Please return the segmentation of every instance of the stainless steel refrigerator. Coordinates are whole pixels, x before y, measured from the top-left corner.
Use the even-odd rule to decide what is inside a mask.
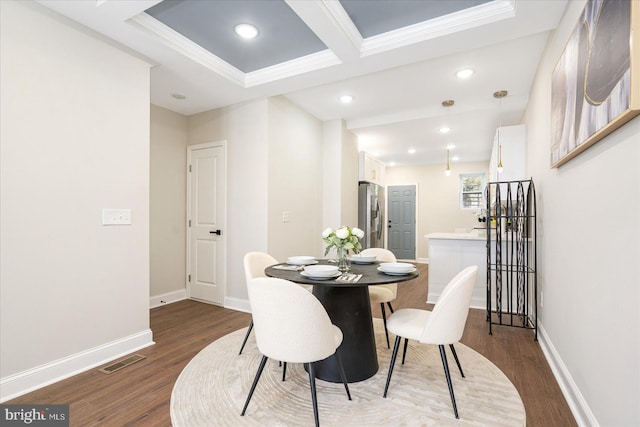
[[[364,182],[359,182],[358,205],[358,227],[364,231],[364,237],[361,241],[363,249],[375,247],[384,248],[384,227],[385,201],[384,188],[376,184]]]

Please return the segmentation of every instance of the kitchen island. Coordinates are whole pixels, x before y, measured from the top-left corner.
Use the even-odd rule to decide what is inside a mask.
[[[487,254],[486,249],[487,239],[484,233],[475,231],[470,233],[434,233],[423,236],[428,239],[429,255],[428,284],[428,303],[435,303],[438,299],[444,288],[458,272],[471,265],[478,265],[478,271],[470,305],[473,308],[486,309],[486,272]]]

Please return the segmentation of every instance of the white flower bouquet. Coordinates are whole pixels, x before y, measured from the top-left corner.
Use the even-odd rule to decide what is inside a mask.
[[[355,253],[359,253],[362,248],[359,240],[364,237],[364,232],[357,227],[351,228],[347,226],[343,226],[335,230],[329,228],[325,229],[322,234],[323,241],[327,244],[325,251],[326,256],[332,247],[335,247],[338,253],[338,257],[346,255],[351,249]]]

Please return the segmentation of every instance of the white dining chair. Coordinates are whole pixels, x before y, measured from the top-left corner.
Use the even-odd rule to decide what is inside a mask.
[[[469,307],[478,270],[478,266],[470,266],[458,273],[446,286],[435,305],[433,311],[414,309],[401,309],[392,314],[388,320],[388,327],[391,332],[396,334],[396,338],[383,395],[386,398],[401,338],[405,338],[404,352],[406,353],[408,339],[416,340],[421,343],[438,345],[455,417],[459,418],[444,345],[449,345],[459,369],[463,378],[464,374],[453,344],[459,341],[462,336],[468,315]]]
[[[388,349],[390,346],[389,336],[387,326],[387,320],[385,308],[385,303],[387,304],[392,314],[394,311],[391,302],[397,298],[397,283],[390,283],[392,284],[370,286],[369,289],[370,300],[372,304],[380,304]],[[360,252],[361,255],[366,256],[376,256],[376,261],[387,262],[396,262],[396,256],[390,251],[383,248],[369,248]]]
[[[293,282],[276,278],[258,278],[248,281],[248,292],[254,323],[257,346],[263,356],[241,414],[245,415],[249,403],[268,358],[290,363],[302,363],[306,365],[309,377],[315,424],[319,427],[319,421],[314,368],[314,362],[325,359],[333,355],[336,359],[339,373],[345,388],[348,399],[351,400],[348,384],[338,349],[343,339],[342,331],[332,323],[325,309],[315,296]]]
[[[267,253],[259,252],[248,252],[244,257],[243,261],[244,267],[245,279],[248,286],[249,281],[255,278],[261,277],[265,277],[264,269],[279,262],[276,259]],[[254,325],[253,319],[252,319],[240,349],[239,354],[241,354],[249,337]]]

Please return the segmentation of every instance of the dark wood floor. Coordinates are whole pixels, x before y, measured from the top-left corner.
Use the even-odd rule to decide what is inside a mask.
[[[248,325],[250,318],[248,314],[187,300],[151,310],[151,326],[156,344],[138,352],[147,358],[109,376],[94,369],[4,403],[54,404],[70,404],[70,426],[170,426],[170,398],[173,385],[182,370],[195,354],[217,338]],[[576,426],[575,421],[538,344],[533,339],[531,331],[505,327],[495,328],[493,335],[489,335],[484,311],[471,309],[462,342],[485,356],[501,369],[517,388],[525,405],[527,416],[527,426]],[[424,308],[427,294],[427,265],[420,265],[421,276],[416,280],[399,284],[398,299],[393,303],[394,309],[407,307]],[[380,317],[379,307],[374,307],[374,316]]]

